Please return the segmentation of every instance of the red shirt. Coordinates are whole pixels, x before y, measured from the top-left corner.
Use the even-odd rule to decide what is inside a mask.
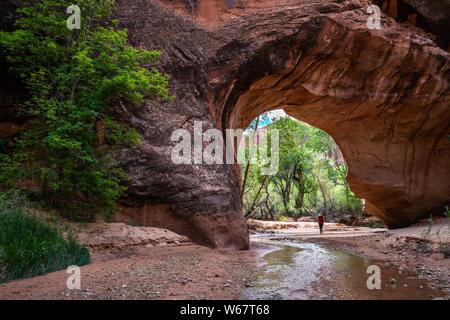
[[[318,223],[320,224],[324,224],[324,217],[322,216],[318,216]]]

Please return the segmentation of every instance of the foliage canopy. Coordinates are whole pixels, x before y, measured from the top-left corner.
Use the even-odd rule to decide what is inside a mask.
[[[5,54],[10,73],[18,78],[27,90],[29,97],[19,108],[18,113],[28,119],[25,130],[13,140],[7,142],[0,151],[0,182],[4,187],[39,186],[42,197],[51,205],[73,218],[88,219],[96,212],[111,212],[123,189],[121,182],[126,178],[113,159],[114,152],[122,146],[139,143],[140,137],[138,133],[121,122],[116,110],[121,104],[140,106],[147,97],[157,96],[170,100],[167,76],[155,70],[141,67],[156,62],[160,55],[159,51],[148,51],[127,46],[128,31],[118,27],[118,21],[109,19],[114,9],[114,0],[81,0],[77,2],[81,9],[81,29],[69,30],[66,24],[68,17],[66,10],[72,3],[66,0],[44,0],[19,10],[20,17],[16,22],[16,29],[11,32],[0,32],[0,48]]]
[[[312,215],[324,210],[330,218],[349,214],[356,215],[362,213],[362,202],[351,192],[346,180],[348,168],[337,145],[331,137],[324,131],[288,117],[282,117],[266,127],[270,139],[272,130],[278,130],[279,136],[279,169],[277,173],[271,176],[263,176],[261,172],[262,164],[245,164],[243,170],[248,172],[243,193],[244,209],[248,217],[255,217],[261,219],[279,219],[287,216],[297,218],[303,215]],[[248,149],[241,150],[241,155],[256,154]],[[257,126],[253,125],[250,130],[254,130]]]

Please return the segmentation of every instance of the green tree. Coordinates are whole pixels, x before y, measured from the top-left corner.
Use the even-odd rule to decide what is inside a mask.
[[[362,211],[362,203],[351,191],[346,181],[348,168],[337,145],[331,137],[324,131],[288,117],[278,119],[278,120],[268,126],[269,138],[269,144],[273,130],[278,130],[280,143],[279,148],[279,170],[275,175],[267,177],[261,175],[261,164],[253,164],[246,174],[247,178],[243,199],[247,217],[257,217],[263,219],[285,216],[296,218],[304,214],[313,214],[324,208],[331,218],[349,213],[357,213]]]
[[[301,124],[297,121],[286,117],[277,121],[269,127],[269,135],[272,130],[279,130],[280,138],[279,155],[280,159],[279,172],[273,177],[272,182],[280,193],[286,215],[297,215],[302,212],[304,195],[312,191],[313,186],[311,185],[312,181],[310,174],[309,165],[313,160],[313,153],[311,149],[305,147],[310,138],[310,128]],[[297,189],[297,195],[295,199],[295,204],[293,208],[290,205],[291,199],[295,186]]]
[[[122,146],[139,143],[140,138],[138,133],[121,122],[116,110],[117,105],[139,106],[148,97],[158,96],[169,99],[168,77],[153,69],[146,69],[142,65],[155,63],[161,54],[157,51],[150,51],[133,48],[127,45],[127,30],[119,30],[117,21],[109,19],[115,4],[113,0],[80,0],[76,2],[81,7],[81,29],[69,30],[66,24],[68,16],[65,9],[73,3],[66,0],[44,0],[19,10],[20,17],[16,22],[16,30],[11,32],[0,32],[0,49],[5,53],[10,73],[17,76],[29,93],[29,97],[20,107],[19,113],[29,119],[25,129],[18,137],[8,142],[8,152],[0,155],[0,182],[3,186],[12,187],[19,185],[27,187],[38,185],[42,196],[48,203],[75,218],[91,218],[96,212],[111,213],[123,190],[122,182],[126,177],[114,160],[114,152]]]

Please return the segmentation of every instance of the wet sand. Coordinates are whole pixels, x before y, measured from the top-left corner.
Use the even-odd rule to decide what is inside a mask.
[[[406,295],[385,295],[389,299],[430,299],[440,297],[450,298],[450,261],[449,257],[450,227],[450,219],[441,218],[434,221],[431,226],[426,220],[408,228],[393,230],[364,228],[360,227],[348,227],[344,225],[329,223],[325,225],[325,235],[319,235],[317,225],[313,223],[284,223],[272,222],[259,224],[258,229],[264,231],[271,241],[300,243],[314,243],[320,245],[328,250],[340,251],[363,258],[367,262],[379,265],[383,275],[384,283],[396,289],[397,293],[402,286],[406,289]],[[362,292],[359,297],[364,299],[365,295]],[[368,299],[384,298],[373,296]]]

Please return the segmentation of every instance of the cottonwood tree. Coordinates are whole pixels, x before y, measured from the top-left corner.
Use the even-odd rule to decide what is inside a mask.
[[[142,67],[155,63],[160,56],[160,52],[137,49],[127,45],[128,31],[118,28],[118,21],[108,19],[114,9],[114,0],[80,0],[76,3],[81,9],[81,29],[69,29],[66,22],[68,15],[66,10],[72,3],[66,0],[44,0],[19,10],[20,17],[15,24],[15,30],[11,32],[0,32],[0,48],[5,54],[11,76],[18,78],[28,92],[28,97],[19,107],[18,113],[28,119],[25,129],[14,139],[7,142],[6,151],[0,154],[0,184],[4,187],[20,186],[31,189],[25,185],[39,186],[41,198],[70,217],[89,218],[95,212],[112,212],[116,201],[123,190],[122,181],[126,178],[114,160],[114,152],[122,146],[139,143],[140,138],[137,132],[121,122],[116,111],[119,106],[140,106],[147,97],[158,96],[169,99],[168,77],[154,69]]]

